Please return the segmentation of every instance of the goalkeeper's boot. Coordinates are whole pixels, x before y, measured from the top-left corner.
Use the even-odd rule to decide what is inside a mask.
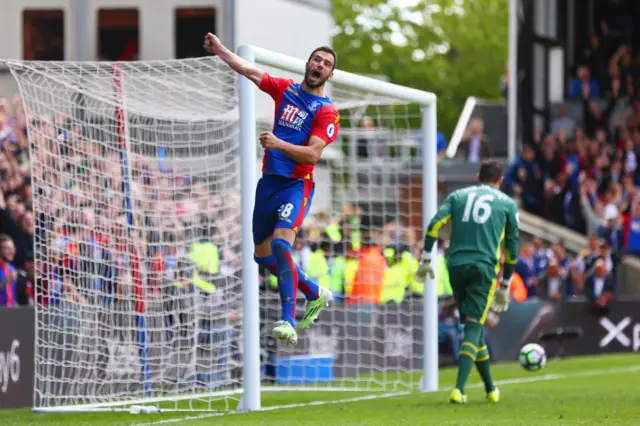
[[[298,338],[297,333],[295,329],[289,322],[285,321],[278,321],[272,331],[272,335],[276,338],[285,342],[292,345],[296,345]]]
[[[326,289],[320,288],[320,294],[317,299],[313,300],[308,300],[306,303],[306,309],[305,314],[299,325],[299,329],[303,330],[309,327],[318,317],[323,308],[329,305],[333,298],[332,292]]]
[[[463,395],[461,391],[459,389],[455,388],[454,388],[451,393],[449,399],[450,402],[456,404],[466,404],[467,400],[467,399],[466,395]]]
[[[491,403],[498,403],[500,399],[500,392],[498,388],[497,387],[493,390],[487,393],[487,400]]]

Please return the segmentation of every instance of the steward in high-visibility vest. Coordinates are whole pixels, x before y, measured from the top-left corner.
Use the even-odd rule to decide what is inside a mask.
[[[404,274],[405,289],[409,288],[411,294],[422,296],[424,292],[424,284],[415,279],[415,273],[417,272],[419,265],[419,261],[413,254],[408,246],[404,244],[392,244],[386,247],[390,255],[392,250]]]
[[[331,245],[327,242],[322,242],[313,252],[309,260],[306,273],[311,279],[315,280],[318,285],[323,288],[329,288],[330,284],[329,265],[324,251]]]
[[[513,273],[512,276],[510,288],[510,292],[513,297],[517,303],[521,303],[528,298],[528,290],[521,276],[517,273]]]
[[[448,269],[447,265],[447,261],[445,256],[440,254],[435,258],[436,280],[437,296],[453,295],[452,288],[450,282]]]
[[[365,239],[362,244],[362,248],[359,252],[359,261],[354,281],[347,303],[352,304],[378,304],[380,301],[381,293],[384,286],[384,275],[387,268],[386,262],[381,247],[367,243]]]
[[[356,251],[360,250],[361,246],[362,237],[361,226],[361,220],[359,216],[355,215],[349,219],[349,223],[351,228],[351,241],[352,246]]]
[[[421,296],[424,294],[424,284],[415,279],[415,275],[419,267],[419,262],[416,256],[411,252],[409,248],[405,246],[405,248],[402,252],[400,261],[403,266],[403,270],[405,271],[406,277],[411,294]]]
[[[406,289],[410,282],[407,280],[406,269],[401,260],[402,253],[396,250],[394,246],[389,246],[384,249],[383,253],[389,267],[385,270],[384,279],[384,284],[379,303],[384,304],[392,301],[400,304],[404,299]]]
[[[332,252],[329,260],[330,282],[329,288],[335,297],[342,298],[346,293],[346,278],[347,258],[345,255],[346,248],[345,250],[346,243],[344,241],[340,241],[332,245]]]
[[[325,233],[329,240],[333,243],[338,243],[341,241],[342,237],[342,233],[339,225],[334,223],[330,223],[325,229]]]
[[[335,297],[342,297],[345,293],[346,264],[346,257],[342,255],[338,256],[335,256],[329,260],[330,280],[330,289]]]
[[[351,295],[358,267],[359,262],[358,255],[357,251],[355,251],[351,242],[347,242],[347,248],[344,277],[345,280],[344,285],[344,294],[346,298]]]
[[[219,254],[217,246],[211,242],[206,240],[202,240],[193,244],[187,258],[195,263],[195,268],[193,281],[194,285],[204,292],[208,293],[212,293],[216,291],[215,279],[218,278],[219,268]]]
[[[332,242],[344,241],[346,240],[356,251],[359,250],[361,242],[362,235],[360,228],[361,224],[360,217],[354,216],[343,220],[338,224],[330,224],[325,229],[326,234]]]

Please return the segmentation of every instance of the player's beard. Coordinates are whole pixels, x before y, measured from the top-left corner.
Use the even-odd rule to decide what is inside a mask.
[[[311,89],[315,89],[321,87],[325,84],[329,77],[323,77],[321,72],[315,71],[309,68],[306,69],[304,81],[307,86]],[[310,78],[314,78],[316,81],[310,81]]]

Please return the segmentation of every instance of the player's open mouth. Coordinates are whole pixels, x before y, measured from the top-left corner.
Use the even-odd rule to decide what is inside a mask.
[[[321,72],[319,71],[312,71],[311,73],[311,77],[316,78],[322,77],[321,76]]]

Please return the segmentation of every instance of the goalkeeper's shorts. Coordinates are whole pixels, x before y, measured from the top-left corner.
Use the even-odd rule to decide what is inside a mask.
[[[477,320],[480,324],[484,324],[491,304],[496,287],[497,281],[497,274],[494,267],[481,263],[469,264],[449,267],[449,275],[450,281],[453,291],[454,298],[462,320],[469,318]]]
[[[315,183],[309,179],[292,179],[279,176],[266,175],[259,180],[256,191],[256,196],[253,217],[253,234],[254,244],[261,244],[271,236],[276,228],[285,228],[292,229],[297,233],[310,209],[312,198],[314,193]]]

